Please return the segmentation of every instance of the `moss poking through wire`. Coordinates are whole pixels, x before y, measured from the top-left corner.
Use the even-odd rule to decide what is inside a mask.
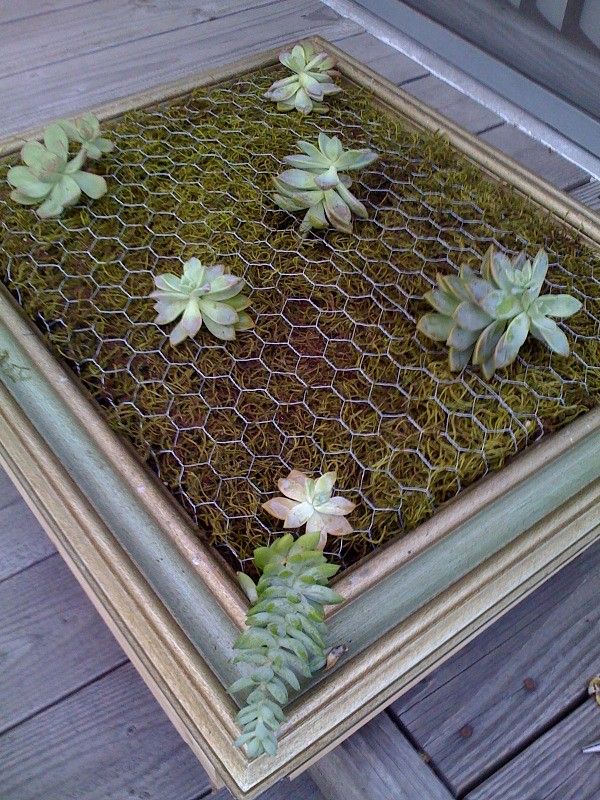
[[[334,559],[346,566],[428,518],[444,502],[544,434],[565,425],[599,402],[600,392],[600,289],[597,254],[511,189],[491,181],[440,137],[416,133],[375,106],[365,92],[345,82],[345,100],[317,119],[267,110],[261,95],[285,71],[273,67],[216,87],[200,89],[168,104],[127,114],[110,127],[115,150],[95,168],[110,179],[111,192],[93,204],[67,209],[59,221],[41,221],[0,192],[0,275],[52,347],[76,370],[114,428],[128,438],[197,522],[199,531],[237,567],[248,562],[254,549],[269,542],[271,521],[260,506],[291,467],[313,475],[336,469],[348,497],[356,502],[353,535],[335,541]],[[584,301],[584,309],[567,321],[573,353],[569,359],[552,356],[535,342],[525,344],[519,359],[499,377],[487,382],[469,370],[459,377],[448,371],[446,350],[416,335],[415,321],[428,309],[421,296],[433,286],[436,272],[455,273],[460,263],[476,266],[490,243],[513,251],[547,249],[551,263],[545,291],[573,294]],[[320,126],[350,147],[371,147],[382,159],[360,174],[355,194],[369,208],[369,219],[357,222],[354,237],[331,230],[298,244],[297,219],[277,209],[269,197],[271,180],[298,139],[315,140]],[[204,332],[172,349],[163,330],[152,322],[152,279],[193,257],[207,263],[225,263],[248,283],[257,327],[224,347]],[[0,169],[3,180],[11,158]]]

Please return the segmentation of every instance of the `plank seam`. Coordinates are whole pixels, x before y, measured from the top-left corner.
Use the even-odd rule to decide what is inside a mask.
[[[386,709],[383,713],[387,715],[398,730],[423,761],[423,765],[431,771],[437,779],[453,797],[455,796],[449,783],[442,772],[437,767],[434,762],[423,749],[411,733],[404,725],[399,718],[390,709]]]
[[[55,551],[31,562],[25,566],[19,569],[15,572],[0,578],[0,584],[12,579],[20,575],[27,570],[51,558],[58,557],[56,549]]]
[[[113,666],[100,672],[92,678],[80,684],[54,701],[45,705],[34,711],[24,716],[20,719],[4,728],[0,728],[0,742],[2,741],[2,737],[19,727],[19,726],[56,707],[79,692],[99,681],[130,663],[128,659],[123,655],[123,659]]]
[[[465,784],[464,788],[456,796],[457,800],[467,800],[467,796],[501,770],[517,757],[523,753],[532,745],[588,701],[589,697],[586,687],[581,693],[529,737],[511,751],[503,758],[499,759],[482,772],[481,775]]]
[[[7,20],[0,23],[0,28],[5,25],[8,25],[23,21],[64,11],[70,11],[75,8],[88,5],[92,5],[96,0],[85,0],[82,2],[75,2],[71,5],[63,7],[59,9],[50,9],[45,11],[41,11]]]

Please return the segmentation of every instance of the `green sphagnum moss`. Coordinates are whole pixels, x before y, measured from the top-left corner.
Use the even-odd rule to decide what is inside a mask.
[[[260,96],[285,70],[274,67],[214,88],[200,89],[157,110],[132,111],[107,128],[116,150],[91,168],[110,179],[110,193],[93,203],[66,209],[59,222],[42,220],[9,200],[8,186],[0,190],[0,276],[54,349],[73,366],[104,410],[111,426],[128,438],[235,567],[264,542],[272,520],[259,508],[289,467],[312,474],[336,469],[341,487],[358,505],[351,519],[357,532],[343,540],[338,554],[346,565],[430,517],[439,505],[542,435],[568,423],[598,403],[600,395],[600,287],[597,254],[510,189],[492,182],[439,137],[414,133],[376,107],[362,90],[344,83],[344,101],[319,118],[278,112]],[[552,357],[535,341],[522,347],[523,358],[489,383],[469,372],[460,379],[448,370],[446,350],[416,335],[414,322],[428,309],[421,296],[432,286],[436,272],[452,269],[445,258],[475,267],[492,238],[498,247],[535,253],[542,246],[559,265],[548,272],[549,292],[586,294],[585,310],[568,319],[573,357]],[[321,126],[353,147],[371,147],[382,155],[379,163],[361,174],[356,195],[369,206],[370,220],[356,222],[356,237],[332,231],[298,245],[298,220],[277,209],[270,196],[272,179],[298,139],[314,140]],[[256,328],[223,347],[203,332],[174,349],[166,344],[166,330],[152,324],[152,278],[193,256],[205,263],[225,263],[249,285]],[[377,511],[350,492],[358,486]]]

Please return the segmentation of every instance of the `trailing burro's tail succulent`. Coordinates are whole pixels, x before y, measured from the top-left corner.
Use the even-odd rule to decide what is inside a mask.
[[[282,708],[288,701],[288,689],[300,690],[299,676],[309,678],[326,664],[324,606],[341,602],[342,598],[327,586],[328,582],[340,567],[328,563],[318,546],[320,534],[316,532],[302,535],[295,541],[290,533],[277,538],[271,546],[255,549],[254,562],[261,575],[257,585],[245,574],[239,573],[240,582],[251,603],[247,616],[247,628],[235,642],[236,662],[246,663],[250,668],[248,675],[237,680],[228,690],[232,693],[247,693],[246,700],[237,717],[242,733],[235,744],[244,748],[251,758],[276,752],[278,731],[285,718]]]
[[[522,252],[511,260],[503,253],[495,252],[491,245],[483,258],[480,278],[467,266],[462,267],[459,275],[436,276],[437,287],[426,294],[425,298],[436,311],[423,315],[418,324],[418,330],[433,340],[446,342],[449,348],[449,362],[451,371],[461,371],[470,361],[479,367],[488,380],[496,370],[509,366],[516,358],[529,333],[559,355],[569,356],[569,345],[566,335],[552,318],[566,318],[576,313],[581,307],[581,302],[570,295],[540,295],[548,268],[548,256],[541,248],[532,262]]]

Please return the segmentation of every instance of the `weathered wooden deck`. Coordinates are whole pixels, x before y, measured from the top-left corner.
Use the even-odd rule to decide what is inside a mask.
[[[600,796],[599,756],[581,755],[581,745],[600,739],[600,710],[586,695],[586,680],[600,669],[600,547],[590,549],[414,689],[291,784],[283,782],[263,796],[272,800],[541,800],[598,800]],[[0,799],[14,800],[198,800],[211,792],[209,781],[112,638],[6,476],[0,473]],[[421,66],[315,0],[0,0],[0,135],[220,63],[311,33],[320,33],[420,98],[592,207],[600,208],[600,184],[575,166],[502,121],[498,116],[426,72]]]

